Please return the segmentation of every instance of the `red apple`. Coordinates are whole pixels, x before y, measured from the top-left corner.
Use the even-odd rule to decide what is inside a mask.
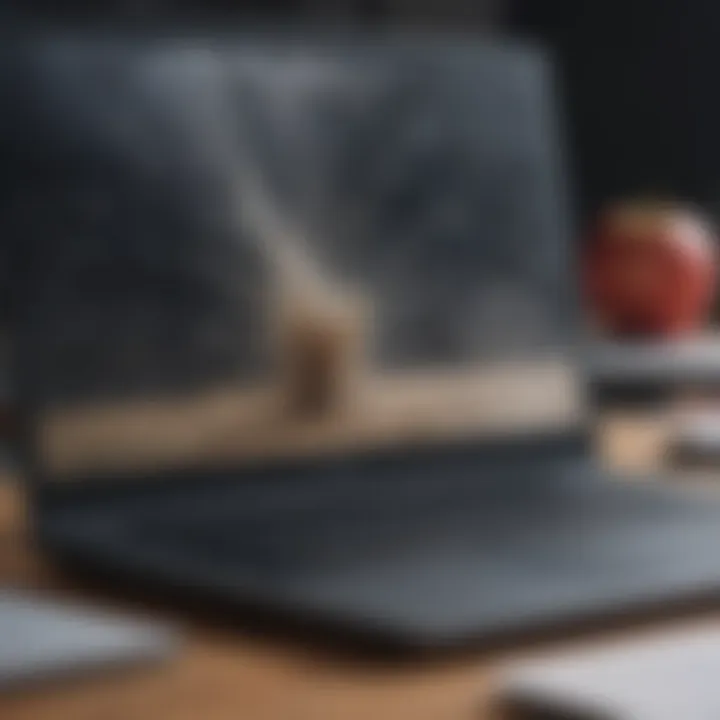
[[[592,314],[602,329],[615,335],[670,337],[685,334],[699,328],[705,320],[713,302],[717,269],[715,239],[709,224],[698,213],[680,206],[653,204],[626,204],[612,207],[602,214],[585,252],[583,285]]]

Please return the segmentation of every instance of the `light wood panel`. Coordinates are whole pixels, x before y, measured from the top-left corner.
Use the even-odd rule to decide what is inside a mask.
[[[157,466],[201,464],[251,458],[328,452],[400,443],[420,443],[465,435],[499,434],[539,428],[553,429],[576,423],[582,414],[574,371],[556,361],[506,364],[443,374],[426,372],[387,374],[360,383],[346,406],[316,418],[299,418],[287,413],[280,390],[272,387],[221,389],[194,397],[68,409],[58,408],[48,413],[42,427],[43,454],[49,468],[63,476],[76,469],[101,468],[120,469]]]

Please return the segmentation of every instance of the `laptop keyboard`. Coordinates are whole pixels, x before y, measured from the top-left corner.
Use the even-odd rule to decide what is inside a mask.
[[[180,548],[192,555],[202,555],[222,564],[251,561],[269,570],[349,562],[361,556],[370,559],[388,552],[398,553],[410,547],[415,548],[441,535],[447,537],[452,534],[467,537],[468,529],[475,525],[478,514],[485,515],[475,502],[448,502],[447,498],[416,498],[403,503],[398,498],[368,499],[334,497],[329,501],[293,508],[290,504],[274,509],[266,508],[264,512],[249,514],[246,507],[238,506],[236,514],[232,512],[232,506],[226,506],[213,512],[168,517],[137,528],[147,540]],[[507,529],[509,523],[496,515],[496,520]]]
[[[190,507],[140,522],[131,530],[139,541],[222,567],[251,565],[269,573],[297,571],[363,562],[375,562],[386,557],[440,551],[457,554],[485,552],[508,559],[532,554],[536,566],[578,567],[593,560],[585,552],[602,536],[603,563],[637,562],[638,553],[654,553],[659,547],[671,545],[688,529],[688,517],[695,518],[697,531],[703,532],[702,509],[697,501],[688,501],[685,514],[675,494],[649,493],[644,487],[582,481],[581,477],[565,483],[559,479],[554,484],[466,483],[448,482],[385,493],[344,492],[316,498],[313,502],[298,494],[298,503],[267,504],[261,511],[253,513],[241,491],[195,512]],[[707,530],[718,541],[717,510],[708,512]]]

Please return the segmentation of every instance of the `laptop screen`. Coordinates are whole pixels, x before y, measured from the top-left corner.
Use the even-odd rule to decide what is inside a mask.
[[[35,407],[40,465],[59,478],[92,471],[197,464],[457,437],[576,428],[583,411],[572,347],[578,338],[564,188],[551,78],[541,55],[527,48],[460,39],[309,40],[261,38],[228,42],[57,40],[25,48],[16,105],[21,119],[9,154],[17,178],[7,219],[22,270],[17,343],[22,388]]]

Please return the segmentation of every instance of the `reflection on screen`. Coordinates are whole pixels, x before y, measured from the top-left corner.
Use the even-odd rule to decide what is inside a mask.
[[[228,45],[169,42],[160,44],[54,42],[32,56],[25,135],[28,178],[14,207],[14,222],[30,252],[24,374],[40,405],[44,460],[54,471],[71,474],[81,468],[202,462],[450,437],[462,433],[513,432],[576,423],[580,407],[571,355],[573,320],[563,199],[549,89],[541,59],[527,51],[497,46],[411,42],[331,44],[249,42]]]

